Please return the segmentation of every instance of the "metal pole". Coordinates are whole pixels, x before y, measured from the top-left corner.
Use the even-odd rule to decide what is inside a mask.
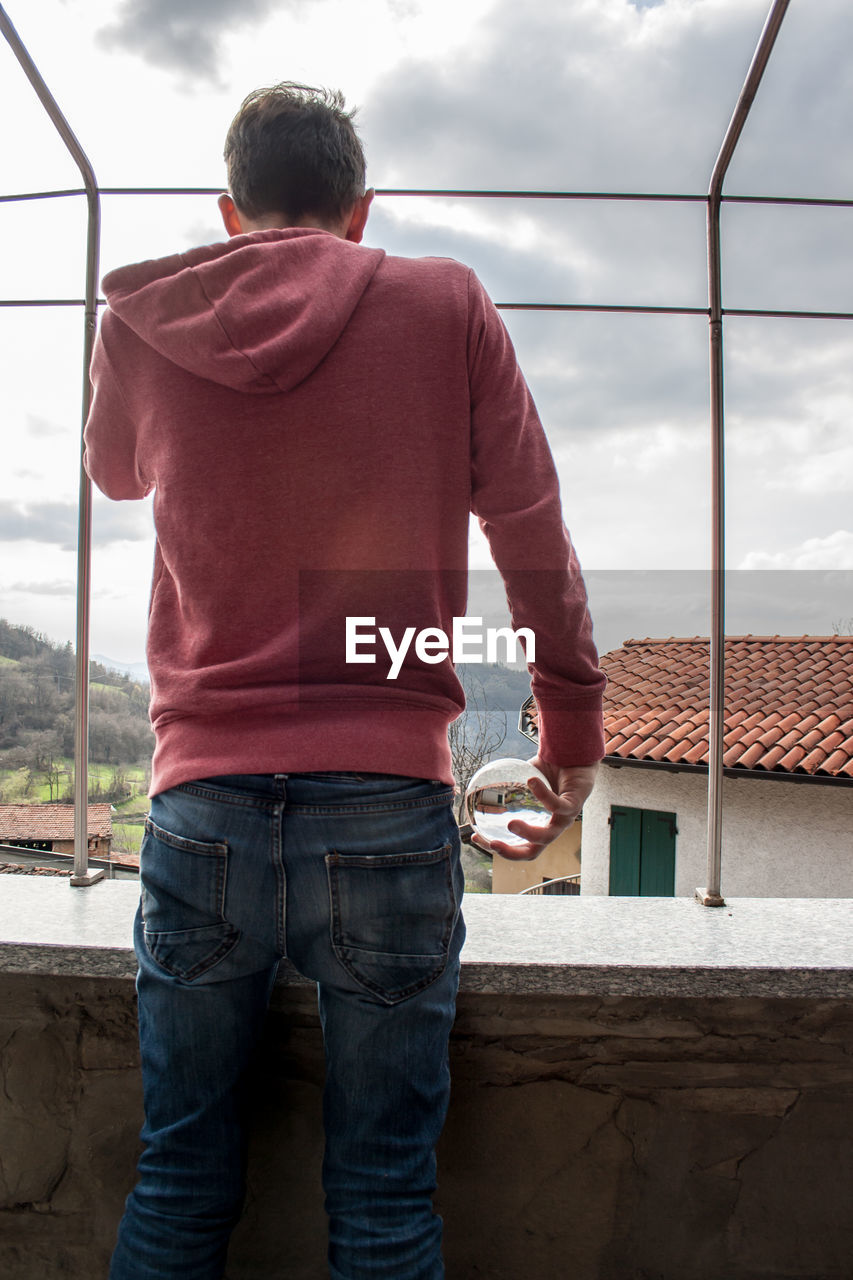
[[[100,236],[100,206],[97,182],[90,162],[4,10],[0,4],[0,29],[81,173],[88,202],[87,254],[85,300],[81,441],[78,520],[75,731],[75,836],[74,869],[70,882],[73,886],[89,885],[104,877],[104,870],[88,872],[88,780],[89,626],[91,545],[91,483],[82,465],[82,429],[88,417],[91,395],[89,369],[96,331]]]
[[[722,906],[721,883],[722,794],[725,703],[724,666],[725,603],[724,446],[723,345],[723,315],[721,285],[720,213],[723,182],[790,0],[774,0],[760,37],[713,170],[709,188],[707,208],[710,362],[710,403],[712,446],[712,535],[710,669],[709,775],[707,832],[707,886],[696,890],[696,896],[705,906]]]

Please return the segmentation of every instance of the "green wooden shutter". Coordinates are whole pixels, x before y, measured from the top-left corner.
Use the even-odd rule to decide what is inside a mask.
[[[676,815],[670,812],[643,810],[613,805],[611,809],[610,866],[609,891],[611,896],[674,896]]]
[[[610,823],[611,827],[610,848],[610,873],[609,892],[611,896],[638,895],[640,888],[641,810],[612,805]]]
[[[641,896],[674,896],[676,814],[667,812],[643,810],[642,817],[639,892]]]

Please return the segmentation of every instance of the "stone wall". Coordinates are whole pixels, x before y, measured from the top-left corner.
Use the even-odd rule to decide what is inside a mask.
[[[454,1092],[440,1152],[439,1207],[444,1216],[448,1280],[847,1280],[853,1271],[853,1001],[840,999],[483,994],[463,990],[452,1046]],[[115,1227],[133,1178],[141,1119],[133,984],[128,979],[4,974],[0,976],[0,1273],[8,1280],[105,1279]],[[227,1280],[323,1280],[325,1229],[320,1188],[322,1047],[311,988],[280,985],[274,995],[259,1074],[246,1211],[232,1241]]]

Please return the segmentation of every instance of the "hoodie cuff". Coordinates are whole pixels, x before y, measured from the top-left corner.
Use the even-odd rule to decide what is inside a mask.
[[[603,714],[603,699],[599,694],[581,704],[559,705],[538,702],[538,737],[537,754],[547,763],[564,767],[587,766],[601,760],[605,754]]]

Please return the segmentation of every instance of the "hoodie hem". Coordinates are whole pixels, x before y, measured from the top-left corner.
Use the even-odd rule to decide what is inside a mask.
[[[353,714],[353,707],[315,704],[309,708],[258,710],[212,716],[179,718],[157,728],[157,740],[152,764],[151,797],[179,784],[227,774],[272,774],[325,771],[357,771],[396,774],[454,784],[446,727],[454,717],[452,712],[408,706],[404,710],[383,707],[374,709],[369,716]]]

